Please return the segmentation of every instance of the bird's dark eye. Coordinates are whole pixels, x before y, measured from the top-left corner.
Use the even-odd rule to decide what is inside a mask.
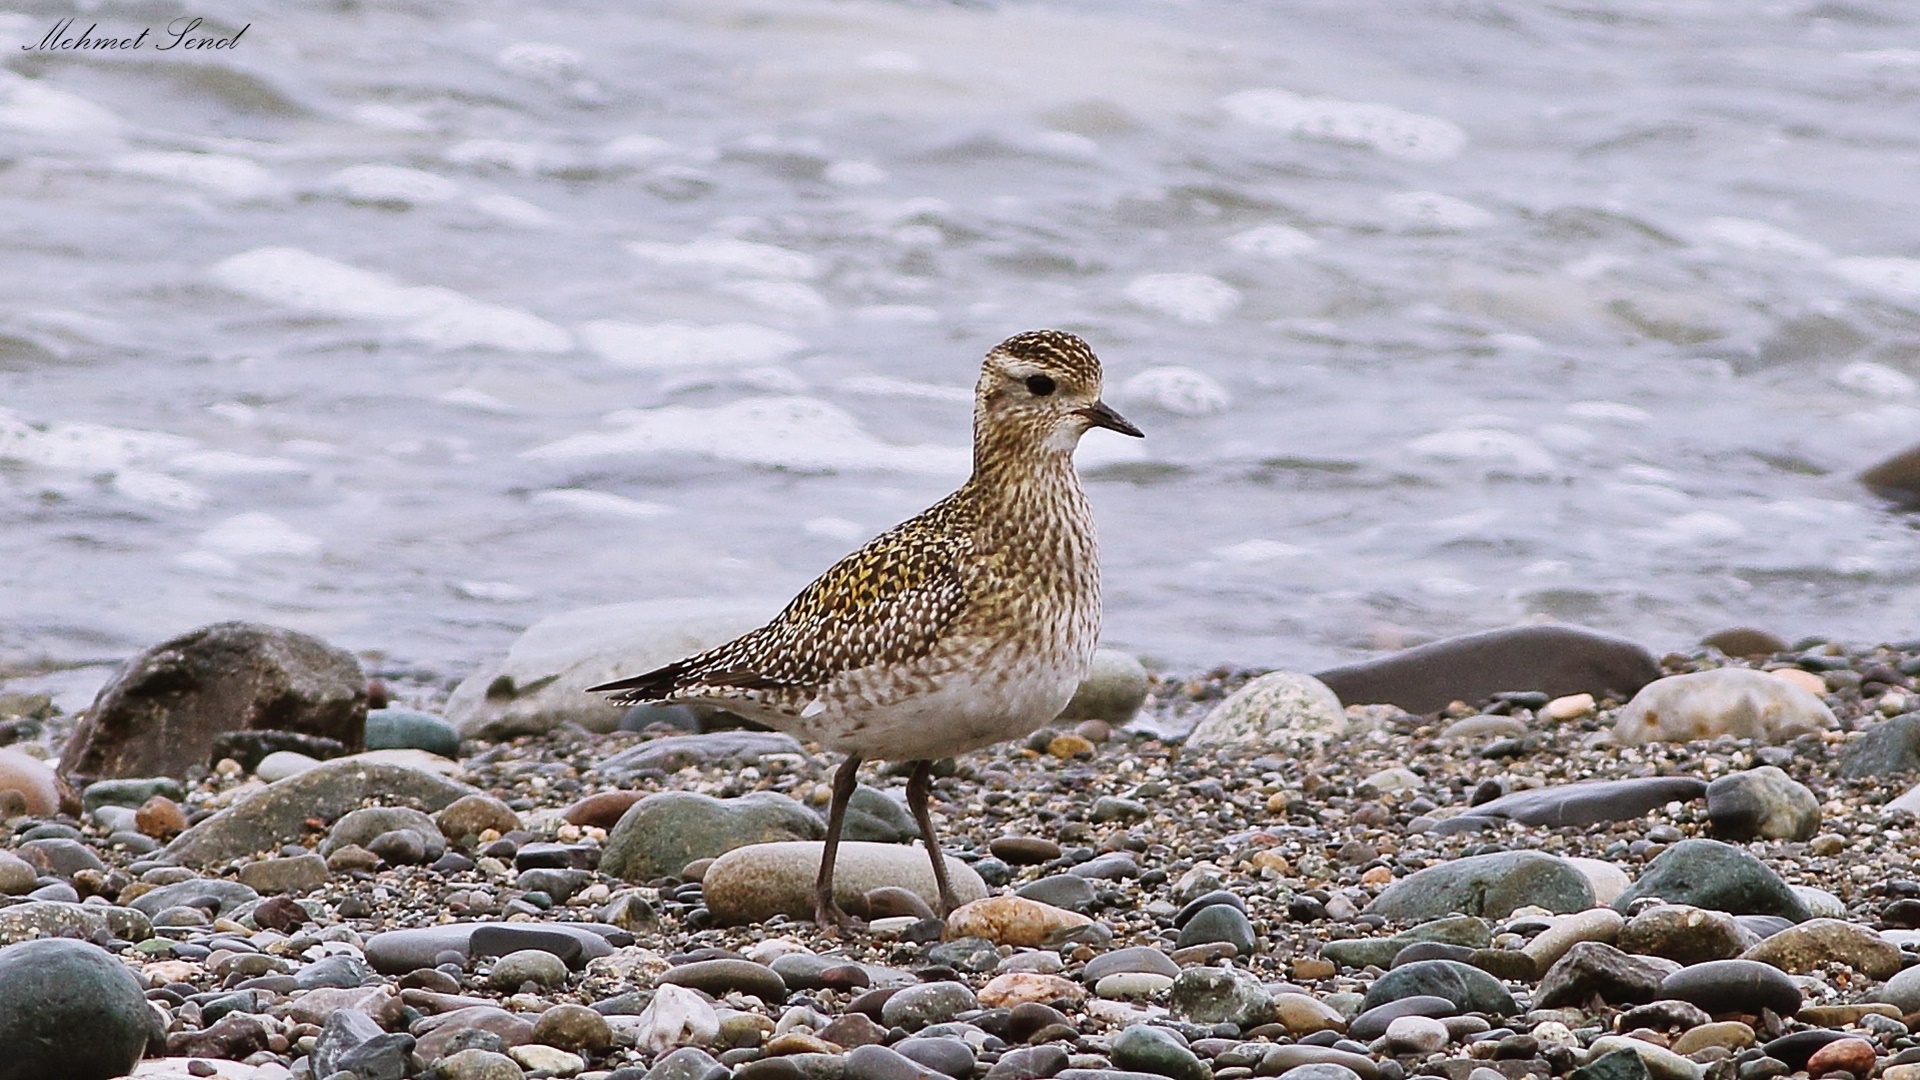
[[[1036,396],[1049,396],[1056,390],[1056,383],[1052,378],[1045,375],[1037,374],[1028,377],[1025,381],[1026,388]]]

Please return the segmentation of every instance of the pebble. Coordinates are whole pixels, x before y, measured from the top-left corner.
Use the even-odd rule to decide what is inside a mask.
[[[1460,1011],[1511,1015],[1518,1010],[1512,996],[1498,979],[1477,968],[1452,960],[1423,960],[1392,969],[1375,981],[1364,995],[1362,1008],[1371,1008],[1403,997],[1422,996],[1442,997],[1454,1003]]]
[[[1255,746],[1274,741],[1300,738],[1321,739],[1336,737],[1346,731],[1348,720],[1339,696],[1314,676],[1288,672],[1272,672],[1253,679],[1215,706],[1187,737],[1186,745],[1195,749],[1214,746]]]
[[[0,946],[0,1048],[8,1075],[24,1078],[61,1077],[76,1080],[101,1080],[130,1073],[143,1055],[154,1020],[139,982],[123,963],[108,952],[83,941],[54,938]]]
[[[889,996],[881,1010],[881,1021],[890,1027],[897,1026],[912,1031],[934,1024],[945,1023],[961,1013],[979,1007],[975,993],[963,983],[951,981],[939,981],[908,986]]]
[[[1169,988],[1168,1006],[1174,1015],[1195,1023],[1229,1023],[1246,1030],[1271,1021],[1275,1018],[1274,997],[1257,977],[1238,968],[1216,967],[1190,967],[1181,971]]]
[[[1438,1051],[1449,1043],[1451,1036],[1445,1024],[1433,1018],[1417,1015],[1405,1015],[1396,1018],[1389,1023],[1382,1037],[1389,1052],[1395,1054],[1428,1054]]]
[[[1190,918],[1180,929],[1175,948],[1187,948],[1214,942],[1224,942],[1234,945],[1238,955],[1251,956],[1258,948],[1258,938],[1251,922],[1243,911],[1230,904],[1220,903],[1204,907]]]
[[[1743,959],[1769,964],[1791,974],[1806,974],[1832,963],[1843,963],[1876,981],[1889,979],[1902,968],[1905,961],[1900,948],[1870,928],[1834,918],[1817,918],[1783,930],[1754,945],[1741,955]]]
[[[1682,742],[1730,736],[1777,744],[1835,728],[1838,723],[1829,705],[1800,685],[1747,668],[1727,667],[1663,677],[1643,687],[1619,714],[1613,736],[1625,746],[1651,742]]]
[[[1626,639],[1571,625],[1527,624],[1449,638],[1319,673],[1318,677],[1345,703],[1390,703],[1415,714],[1437,712],[1457,700],[1478,701],[1515,688],[1526,688],[1554,696],[1613,691],[1632,693],[1660,675],[1660,665],[1644,646]]]
[[[717,998],[731,992],[737,992],[756,997],[772,1005],[785,1001],[788,988],[781,976],[769,967],[749,961],[723,958],[695,962],[674,967],[660,976],[658,981],[703,991]]]
[[[1087,991],[1083,984],[1059,975],[1024,972],[1009,972],[995,975],[978,993],[978,1005],[987,1008],[1008,1008],[1027,1002],[1047,1003],[1064,1000],[1076,1000],[1086,997]]]
[[[824,847],[819,841],[790,841],[754,844],[729,851],[715,860],[703,879],[704,900],[720,925],[761,922],[778,914],[810,920],[813,912],[813,887]],[[939,900],[927,853],[907,846],[866,842],[842,842],[837,852],[834,894],[844,909],[873,889],[889,885],[909,888],[931,906]],[[989,890],[974,869],[952,856],[945,856],[952,887],[961,904],[986,897]]]
[[[982,938],[995,944],[1034,948],[1046,945],[1062,934],[1093,922],[1087,916],[1024,897],[1003,895],[975,900],[961,905],[950,914],[947,921],[948,939],[971,936]]]
[[[1502,919],[1521,906],[1539,906],[1555,912],[1583,911],[1594,904],[1591,886],[1579,870],[1557,856],[1522,850],[1461,857],[1422,869],[1391,884],[1367,905],[1364,912],[1397,921],[1420,921],[1456,913]]]
[[[1687,965],[1706,961],[1738,957],[1758,940],[1752,932],[1742,927],[1735,917],[1720,911],[1711,911],[1688,904],[1659,904],[1641,910],[1625,922],[1618,937],[1618,945],[1627,952],[1665,958]]]
[[[1058,843],[1046,838],[1030,836],[1002,836],[990,842],[989,849],[993,856],[1013,865],[1019,866],[1044,864],[1060,857],[1062,849]]]
[[[1145,1024],[1135,1024],[1125,1028],[1110,1041],[1109,1050],[1113,1065],[1119,1069],[1136,1071],[1179,1080],[1211,1080],[1212,1072],[1176,1033],[1170,1030]]]
[[[1792,979],[1778,968],[1751,960],[1728,959],[1708,961],[1681,968],[1663,979],[1659,989],[1659,997],[1687,1001],[1714,1015],[1741,1012],[1756,1014],[1764,1007],[1782,1016],[1791,1016],[1800,1008],[1802,994]]]
[[[1819,801],[1812,791],[1775,766],[1768,765],[1720,777],[1706,787],[1708,819],[1716,836],[1735,841],[1762,839],[1806,841],[1814,836],[1821,825]]]
[[[1597,942],[1612,943],[1618,940],[1627,920],[1609,907],[1595,907],[1556,920],[1549,927],[1533,937],[1521,950],[1533,963],[1536,970],[1543,973],[1565,954],[1568,949],[1581,942]]]
[[[1685,904],[1738,915],[1749,914],[1778,915],[1797,923],[1806,920],[1811,914],[1778,874],[1746,849],[1706,838],[1689,838],[1670,845],[1648,864],[1636,880],[1612,905],[1616,910],[1627,911],[1642,897],[1656,897],[1670,903]]]

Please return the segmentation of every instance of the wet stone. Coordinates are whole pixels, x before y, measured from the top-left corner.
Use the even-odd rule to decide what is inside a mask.
[[[1777,968],[1750,960],[1732,959],[1710,961],[1685,967],[1665,977],[1658,996],[1687,1001],[1716,1016],[1731,1013],[1757,1014],[1764,1007],[1783,1017],[1791,1016],[1801,1007],[1801,994],[1791,977]]]
[[[1400,998],[1416,996],[1436,996],[1452,1001],[1462,1012],[1480,1012],[1511,1016],[1517,1008],[1512,996],[1498,980],[1474,967],[1449,960],[1427,960],[1390,970],[1374,982],[1364,997],[1363,1008],[1371,1008]]]
[[[759,998],[768,1003],[785,1001],[788,988],[780,975],[769,967],[746,960],[714,959],[681,965],[671,969],[659,977],[659,982],[670,983],[704,991],[716,997],[735,991]]]

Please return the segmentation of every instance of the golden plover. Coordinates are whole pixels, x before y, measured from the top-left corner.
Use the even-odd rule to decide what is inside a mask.
[[[1070,457],[1083,434],[1097,426],[1139,437],[1142,433],[1102,401],[1100,362],[1082,338],[1062,331],[1033,331],[1009,338],[987,353],[975,393],[973,471],[959,490],[840,560],[800,593],[771,622],[732,641],[652,671],[591,688],[616,692],[615,703],[702,700],[848,755],[835,776],[816,894],[815,920],[825,927],[851,923],[832,898],[833,867],[844,816],[863,759],[912,761],[906,797],[929,852],[944,916],[956,905],[927,808],[934,760],[1026,735],[1059,715],[1088,669],[1101,622],[1097,545],[1089,507]]]

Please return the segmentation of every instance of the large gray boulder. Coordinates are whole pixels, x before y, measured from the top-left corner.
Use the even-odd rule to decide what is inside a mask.
[[[467,677],[450,696],[444,712],[463,738],[502,739],[521,734],[540,733],[570,722],[600,733],[614,730],[623,712],[603,695],[586,693],[587,687],[647,671],[720,644],[764,623],[779,609],[779,604],[704,600],[663,600],[608,605],[571,611],[546,618],[527,629],[510,647],[505,657]]]
[[[206,765],[216,740],[225,733],[244,730],[278,730],[331,739],[353,750],[363,745],[368,681],[353,655],[306,634],[262,624],[227,622],[202,627],[148,648],[125,662],[100,692],[65,745],[58,771],[78,779],[180,776],[192,765]]]
[[[1436,712],[1454,700],[1477,702],[1501,691],[1538,691],[1557,696],[1586,692],[1598,697],[1631,694],[1660,674],[1657,661],[1646,648],[1627,639],[1572,625],[1543,624],[1511,627],[1447,639],[1318,673],[1317,677],[1347,704],[1392,704],[1414,713]]]
[[[245,857],[304,839],[310,818],[329,822],[355,809],[372,797],[387,805],[412,804],[431,813],[442,809],[461,797],[477,793],[475,789],[419,769],[354,757],[331,760],[269,785],[186,830],[154,857],[163,862],[190,866],[211,865]]]

